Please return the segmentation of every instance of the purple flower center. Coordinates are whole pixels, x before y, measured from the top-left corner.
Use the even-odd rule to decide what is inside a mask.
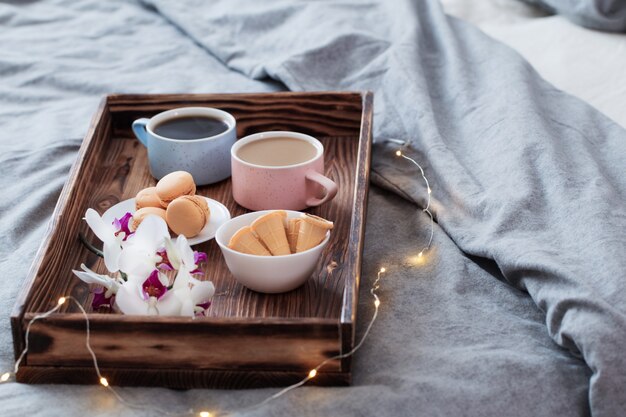
[[[168,257],[166,250],[164,248],[157,250],[157,255],[161,257],[162,258],[161,262],[157,267],[160,269],[169,271],[173,271],[174,269]]]
[[[211,304],[211,301],[206,301],[204,302],[196,305],[199,307],[203,308],[205,310],[209,308]]]
[[[114,300],[115,296],[113,295],[107,298],[105,289],[101,288],[97,288],[93,290],[94,297],[92,303],[92,309],[97,310],[101,307],[112,307]]]
[[[156,297],[154,298],[160,299],[167,291],[167,287],[162,284],[159,278],[159,273],[156,268],[144,282],[143,281],[142,287],[145,298]]]
[[[210,306],[211,305],[211,301],[205,301],[205,302],[197,304],[196,306],[202,308],[202,311],[200,311],[195,314],[195,316],[200,317],[198,316],[203,316],[205,315],[207,310]]]
[[[129,226],[130,219],[132,218],[132,214],[128,212],[120,219],[115,218],[112,223],[114,227],[117,231],[115,232],[115,236],[117,236],[121,233],[125,233],[124,242],[130,235],[134,233],[130,231]]]
[[[194,262],[197,266],[198,265],[203,262],[206,262],[208,258],[206,253],[197,251],[194,251]]]
[[[206,253],[197,251],[194,251],[194,261],[195,265],[200,265],[200,263],[207,262],[208,258]],[[204,274],[200,268],[197,268],[189,272],[193,275],[204,275]]]

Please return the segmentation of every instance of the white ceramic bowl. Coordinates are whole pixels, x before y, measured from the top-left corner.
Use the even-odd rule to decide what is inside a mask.
[[[254,291],[266,293],[278,293],[290,291],[302,285],[311,275],[317,264],[322,252],[329,241],[330,231],[319,245],[306,251],[289,255],[275,256],[260,256],[241,253],[228,248],[228,243],[233,235],[242,227],[250,225],[255,219],[274,210],[266,210],[245,214],[231,219],[218,228],[215,239],[221,249],[229,269],[235,278],[243,285]],[[300,217],[301,212],[286,210],[288,218]]]

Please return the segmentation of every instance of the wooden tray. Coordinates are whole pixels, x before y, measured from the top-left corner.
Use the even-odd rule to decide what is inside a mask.
[[[300,288],[285,294],[267,295],[250,291],[236,282],[229,272],[216,243],[211,241],[195,247],[208,253],[209,261],[204,270],[206,279],[213,281],[217,293],[207,318],[151,317],[90,313],[91,344],[97,355],[102,372],[113,385],[166,386],[180,388],[214,387],[229,388],[273,386],[295,383],[322,360],[348,351],[353,347],[371,152],[372,94],[368,92],[316,92],[302,93],[175,95],[112,95],[104,98],[94,117],[53,215],[48,230],[12,312],[11,321],[16,358],[23,348],[25,327],[35,314],[51,309],[62,295],[72,294],[91,312],[89,287],[70,273],[83,262],[102,274],[106,272],[101,260],[86,250],[77,238],[80,231],[99,244],[82,219],[87,208],[94,208],[101,213],[119,201],[132,197],[141,189],[156,184],[149,172],[146,149],[134,138],[130,127],[133,120],[180,106],[211,106],[230,112],[237,119],[238,137],[269,130],[288,130],[306,133],[319,138],[326,148],[326,174],[340,185],[336,199],[310,212],[334,221],[336,226],[323,257],[311,279]],[[67,302],[62,311],[32,325],[30,337],[30,347],[17,376],[18,381],[30,383],[98,383],[85,342],[85,321],[75,306]],[[351,383],[350,358],[328,363],[311,383],[327,385]],[[198,193],[223,202],[234,216],[247,212],[233,201],[229,179],[217,184],[198,188]],[[338,267],[330,274],[326,266],[335,261]]]

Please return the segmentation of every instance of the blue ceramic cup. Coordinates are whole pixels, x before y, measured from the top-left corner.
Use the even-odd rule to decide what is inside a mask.
[[[133,132],[139,140],[147,149],[151,175],[158,179],[174,171],[186,171],[190,173],[197,185],[204,185],[214,183],[228,178],[231,174],[230,150],[236,139],[236,122],[234,117],[230,114],[221,110],[207,107],[188,107],[169,110],[158,114],[149,119],[143,118],[134,121],[132,125]],[[196,139],[178,139],[174,137],[165,137],[155,133],[153,128],[174,118],[195,117],[206,117],[222,121],[228,126],[226,131],[213,136]]]

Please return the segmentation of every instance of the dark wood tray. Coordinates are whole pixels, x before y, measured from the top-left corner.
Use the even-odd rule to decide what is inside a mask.
[[[165,95],[110,95],[103,100],[92,122],[53,215],[48,230],[13,310],[11,320],[16,358],[23,348],[26,325],[36,314],[51,309],[61,296],[69,294],[80,300],[90,312],[90,289],[70,272],[83,262],[99,272],[106,272],[101,260],[86,250],[77,238],[80,231],[97,242],[82,219],[87,208],[94,208],[101,213],[119,201],[132,197],[141,189],[156,184],[149,172],[146,150],[133,136],[130,126],[133,120],[180,106],[208,106],[222,109],[236,116],[239,137],[261,131],[288,130],[310,134],[321,140],[326,149],[326,174],[339,184],[339,193],[333,201],[310,211],[335,222],[331,240],[312,278],[300,288],[285,294],[267,295],[250,291],[236,282],[229,272],[216,243],[212,240],[197,247],[210,255],[204,276],[215,284],[216,295],[207,318],[151,317],[90,313],[91,343],[98,357],[102,372],[113,385],[166,386],[180,388],[212,387],[233,388],[285,385],[296,382],[322,360],[349,351],[353,347],[371,152],[372,94],[368,92],[314,92],[308,93]],[[67,302],[62,311],[32,325],[29,349],[17,376],[18,381],[30,383],[98,383],[85,342],[85,321],[76,307]],[[350,358],[328,363],[311,382],[326,385],[351,383]],[[234,216],[247,212],[232,200],[229,179],[210,186],[199,187],[198,193],[223,202]],[[326,266],[335,261],[338,267],[330,274]]]

